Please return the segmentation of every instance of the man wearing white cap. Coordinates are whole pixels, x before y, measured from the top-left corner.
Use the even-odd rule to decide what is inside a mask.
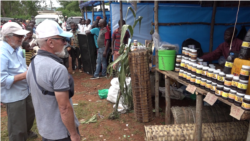
[[[10,141],[22,141],[26,140],[31,137],[37,137],[37,135],[30,131],[34,121],[35,115],[30,94],[29,95],[28,85],[26,79],[27,67],[25,57],[21,48],[20,47],[22,43],[23,37],[30,31],[23,30],[21,26],[14,22],[9,22],[4,24],[2,28],[3,41],[0,44],[1,73],[1,102],[6,104],[7,109],[8,121],[8,133]]]
[[[63,65],[63,61],[58,57],[63,57],[65,53],[64,46],[66,43],[66,38],[70,38],[73,34],[68,32],[63,31],[61,27],[54,21],[50,20],[45,20],[36,27],[36,33],[38,44],[40,48],[35,58],[31,62],[30,66],[27,73],[27,81],[30,87],[35,113],[39,134],[43,137],[43,141],[80,141],[80,137],[78,129],[79,123],[74,113],[72,103],[70,89],[71,91],[72,85],[68,82],[74,78],[69,76],[67,69]]]

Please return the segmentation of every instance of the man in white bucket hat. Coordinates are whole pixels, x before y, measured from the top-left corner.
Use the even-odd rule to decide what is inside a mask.
[[[64,45],[66,45],[66,38],[70,38],[73,34],[68,32],[63,31],[59,25],[55,21],[49,20],[45,20],[36,27],[36,33],[38,44],[40,48],[35,58],[31,62],[29,69],[27,73],[27,81],[30,87],[35,113],[39,134],[43,137],[43,141],[80,141],[80,137],[78,129],[79,123],[74,113],[73,108],[71,97],[72,97],[72,91],[71,79],[73,82],[73,78],[69,76],[67,69],[63,65],[63,61],[59,58],[65,55]]]
[[[23,30],[21,26],[14,22],[9,22],[4,24],[2,28],[3,41],[0,44],[1,73],[1,102],[6,104],[8,119],[8,133],[10,141],[20,141],[26,140],[31,137],[37,137],[37,135],[30,131],[34,121],[35,115],[30,93],[28,89],[28,85],[26,79],[27,67],[25,57],[21,48],[20,47],[22,43],[23,37],[30,31]]]

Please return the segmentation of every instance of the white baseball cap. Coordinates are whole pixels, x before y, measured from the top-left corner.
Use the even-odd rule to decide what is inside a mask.
[[[30,32],[31,31],[29,31],[22,29],[22,28],[18,23],[14,22],[8,22],[4,24],[1,31],[3,36],[4,36],[11,33],[18,35],[25,35]]]
[[[64,37],[65,37],[69,38],[73,36],[73,34],[72,33],[63,31],[63,30],[59,25],[58,23],[52,20],[47,20],[47,19],[45,20],[38,25],[36,29],[36,38],[45,38],[57,35]]]

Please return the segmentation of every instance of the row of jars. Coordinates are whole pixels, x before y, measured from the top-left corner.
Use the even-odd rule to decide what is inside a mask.
[[[183,47],[182,52],[182,56],[189,57],[193,59],[196,59],[197,57],[197,50],[195,49],[191,49],[187,47]]]
[[[179,72],[179,78],[186,81],[187,82],[200,88],[204,89],[209,92],[216,95],[216,96],[221,97],[233,103],[237,106],[243,106],[241,107],[245,110],[250,110],[250,97],[249,95],[245,95],[248,83],[248,81],[246,82],[242,82],[245,80],[239,80],[239,76],[227,75],[223,85],[222,83],[219,84],[215,82],[202,77],[191,73],[181,69]],[[230,82],[229,78],[231,78],[232,76],[232,80]],[[243,99],[244,97],[244,101]]]

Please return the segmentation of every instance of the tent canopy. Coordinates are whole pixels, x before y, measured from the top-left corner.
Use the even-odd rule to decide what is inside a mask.
[[[88,1],[80,4],[79,5],[79,6],[82,10],[83,7],[92,6],[93,5],[94,6],[102,4],[101,3],[101,1],[91,0]],[[108,3],[109,1],[108,0],[104,0],[104,3]]]

